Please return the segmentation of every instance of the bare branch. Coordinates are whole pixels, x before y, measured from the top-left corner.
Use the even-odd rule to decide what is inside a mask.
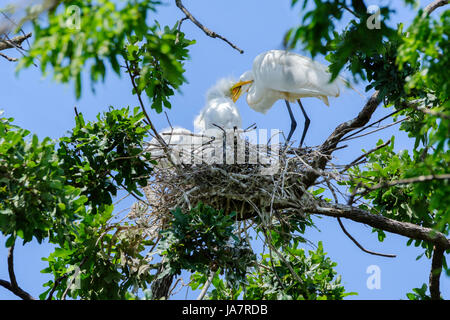
[[[435,245],[433,251],[432,263],[431,270],[429,278],[429,288],[432,301],[433,300],[440,300],[440,279],[442,268],[443,261],[444,249],[439,246]]]
[[[204,296],[205,296],[207,291],[209,288],[216,273],[216,271],[211,271],[210,275],[207,280],[205,284],[204,285],[202,290],[197,298],[197,300],[203,300]]]
[[[15,62],[19,60],[17,58],[13,58],[6,55],[0,52],[0,56],[11,62]]]
[[[424,11],[422,17],[426,17],[430,15],[433,11],[440,7],[445,5],[449,3],[449,1],[447,0],[436,0],[431,3],[427,5],[424,9]]]
[[[12,48],[16,48],[21,46],[22,42],[24,42],[24,41],[32,36],[32,33],[27,33],[29,34],[17,36],[9,40],[7,39],[0,40],[0,51]]]
[[[417,101],[409,101],[411,102],[406,102],[403,104],[407,107],[409,107],[427,114],[445,119],[449,120],[450,119],[450,115],[440,112],[429,109],[425,107],[419,107]]]
[[[337,216],[337,218],[339,225],[346,236],[359,248],[364,252],[374,255],[382,256],[387,257],[393,258],[397,256],[396,255],[390,254],[385,254],[379,253],[365,249],[346,229],[342,222],[341,218]],[[327,178],[326,183],[328,187],[332,193],[333,196],[336,204],[338,203],[338,199],[336,194],[331,184]]]
[[[182,0],[175,0],[176,4],[179,9],[186,15],[186,17],[190,20],[196,25],[208,36],[214,38],[218,38],[224,41],[230,45],[230,46],[238,51],[242,54],[245,52],[243,50],[239,48],[227,39],[220,35],[212,31],[207,28],[196,19],[184,6],[181,1]]]
[[[362,250],[362,251],[372,255],[382,256],[385,257],[394,258],[397,256],[394,254],[387,254],[379,253],[365,249],[361,244],[359,244],[357,240],[351,236],[345,228],[339,216],[337,219],[340,226],[343,231],[352,242],[354,242],[356,246]]]
[[[344,167],[340,172],[341,174],[357,163],[368,155],[390,144],[391,140],[388,140],[388,141],[374,148],[363,154],[354,160],[349,164]]]
[[[406,118],[401,119],[389,124],[383,126],[379,128],[373,130],[366,133],[355,136],[353,134],[352,137],[346,137],[340,141],[346,141],[359,138],[385,129],[387,128],[395,125],[409,119],[409,117],[404,117]]]
[[[425,182],[435,180],[449,180],[450,178],[450,174],[442,174],[440,175],[426,175],[415,177],[403,179],[395,180],[387,182],[381,182],[371,187],[367,186],[363,186],[364,190],[360,192],[358,192],[354,195],[363,195],[375,190],[380,189],[385,187],[389,187],[398,185],[416,183],[421,182]]]
[[[24,300],[35,300],[31,295],[19,287],[16,278],[14,270],[14,243],[10,248],[8,254],[7,263],[8,261],[8,272],[9,274],[10,282],[9,282],[5,280],[0,280],[0,285],[7,289],[16,295]]]

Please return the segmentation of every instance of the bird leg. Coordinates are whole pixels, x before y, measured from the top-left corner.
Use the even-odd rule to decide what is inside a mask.
[[[291,119],[291,128],[286,141],[285,145],[287,145],[289,142],[291,137],[297,126],[297,123],[295,119],[289,103],[286,99],[285,101],[286,105],[289,113],[289,115]]]
[[[299,104],[301,108],[303,114],[305,118],[304,130],[303,131],[299,147],[300,149],[302,145],[308,129],[310,124],[310,119],[307,115],[304,109],[300,100],[299,98],[297,101]]]

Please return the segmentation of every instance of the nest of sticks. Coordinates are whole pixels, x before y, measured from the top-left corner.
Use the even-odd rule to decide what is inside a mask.
[[[236,220],[243,220],[258,217],[268,226],[276,218],[304,215],[302,208],[307,207],[315,199],[305,189],[300,182],[306,171],[312,169],[307,163],[316,155],[314,150],[287,148],[281,145],[259,145],[248,142],[235,132],[232,139],[220,140],[203,136],[202,143],[187,148],[176,145],[155,143],[149,147],[152,153],[158,153],[159,164],[155,166],[148,184],[143,190],[147,199],[146,203],[137,204],[132,214],[148,219],[154,229],[163,228],[173,209],[180,208],[183,212],[187,212],[201,202],[229,214],[236,211]],[[191,136],[195,138],[196,134],[186,134]]]

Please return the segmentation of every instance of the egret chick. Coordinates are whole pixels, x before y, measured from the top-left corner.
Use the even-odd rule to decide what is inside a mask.
[[[206,104],[194,121],[194,132],[203,133],[212,129],[222,132],[219,128],[224,130],[237,128],[241,128],[242,124],[241,116],[237,108],[232,99],[230,89],[235,82],[231,79],[223,78],[218,81],[213,87],[209,89],[206,95]]]
[[[159,134],[166,144],[168,148],[169,155],[174,159],[179,158],[181,152],[184,156],[188,156],[183,153],[183,151],[189,149],[191,145],[192,137],[192,133],[190,130],[180,127],[175,127],[173,128],[167,128],[159,132]],[[152,159],[156,159],[160,165],[164,166],[168,164],[167,156],[165,152],[163,147],[156,137],[150,141],[147,151],[151,153]]]

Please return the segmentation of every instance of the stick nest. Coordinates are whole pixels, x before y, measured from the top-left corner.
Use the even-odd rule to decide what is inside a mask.
[[[292,214],[303,215],[302,207],[307,207],[314,199],[311,194],[307,192],[300,182],[303,175],[309,170],[314,170],[307,163],[315,156],[316,151],[310,150],[289,148],[285,149],[281,146],[254,145],[244,141],[245,148],[239,150],[236,138],[230,147],[224,143],[223,150],[215,150],[220,142],[201,144],[201,148],[185,149],[180,149],[179,145],[173,146],[169,144],[163,147],[159,144],[151,145],[151,152],[155,154],[159,153],[159,164],[155,166],[149,184],[143,189],[146,197],[147,201],[136,205],[131,213],[151,220],[151,225],[162,227],[170,216],[170,212],[178,207],[187,212],[201,202],[214,208],[223,210],[228,214],[235,212],[237,220],[243,220],[258,217],[267,225],[271,223],[274,217],[286,219]],[[222,155],[222,164],[218,155]]]

